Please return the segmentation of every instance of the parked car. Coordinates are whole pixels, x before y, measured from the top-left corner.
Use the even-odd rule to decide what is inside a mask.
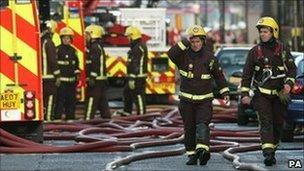
[[[300,52],[291,52],[291,53],[294,58],[295,63],[297,67],[297,70],[296,83],[293,88],[291,94],[290,98],[291,98],[290,102],[288,106],[288,110],[285,116],[283,117],[285,118],[284,129],[282,137],[282,141],[292,141],[294,136],[294,130],[297,124],[298,125],[302,125],[303,127],[304,119],[304,100],[303,102],[304,96],[304,53]],[[237,117],[238,115],[237,121],[238,125],[245,125],[250,121],[248,120],[253,119],[257,117],[256,113],[253,108],[252,105],[245,105],[241,104],[241,97],[239,94],[238,103],[238,108]],[[251,90],[249,95],[253,96],[253,91]]]
[[[228,81],[228,87],[229,85],[231,99],[235,99],[236,100],[239,94],[238,90],[237,88],[240,83],[242,74],[242,71],[246,61],[247,55],[249,51],[252,47],[254,45],[249,45],[243,46],[245,45],[239,46],[234,46],[223,46],[218,49],[215,53],[215,55],[222,67],[223,72],[227,81]],[[218,94],[218,90],[215,90],[214,94],[216,95]]]

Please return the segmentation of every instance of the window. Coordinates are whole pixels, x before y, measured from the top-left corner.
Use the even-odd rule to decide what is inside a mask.
[[[7,7],[9,4],[9,0],[0,0],[0,9]]]
[[[164,72],[168,71],[169,68],[168,63],[168,58],[162,58],[158,57],[160,58],[152,58],[152,71],[155,72]]]

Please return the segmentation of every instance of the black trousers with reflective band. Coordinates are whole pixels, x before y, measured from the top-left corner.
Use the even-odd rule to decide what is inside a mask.
[[[57,88],[55,85],[55,80],[53,79],[43,79],[43,96],[44,114],[44,118],[46,121],[53,120],[55,107],[56,98],[57,92]]]
[[[67,82],[61,82],[61,84],[57,89],[57,97],[55,111],[54,119],[61,119],[61,116],[64,112],[66,115],[66,119],[75,119],[75,115],[76,99],[76,83],[74,82],[71,83]]]
[[[100,111],[101,118],[111,118],[110,110],[109,108],[107,94],[107,81],[103,80],[97,80],[96,83],[97,84],[93,87],[88,87],[87,90],[85,114],[85,118],[86,120],[91,119],[93,119],[96,113],[97,109]]]
[[[209,145],[210,143],[210,131],[209,126],[208,126],[211,121],[212,117],[212,109],[213,111],[212,103],[211,99],[197,103],[181,99],[179,106],[179,111],[182,117],[184,125],[185,137],[184,143],[185,145],[186,151],[192,151],[196,149],[196,144],[202,144]]]
[[[266,143],[277,144],[279,143],[284,121],[283,116],[285,115],[283,114],[287,112],[287,105],[283,104],[278,97],[279,96],[271,95],[267,95],[257,92],[253,98],[252,102],[253,108],[257,111],[260,129],[260,132],[262,144]]]
[[[145,95],[146,79],[144,78],[136,78],[135,81],[135,89],[130,89],[128,83],[128,79],[123,92],[124,98],[124,111],[130,113],[132,113],[133,105],[133,103],[135,103],[137,112],[138,115],[146,113],[146,104]]]

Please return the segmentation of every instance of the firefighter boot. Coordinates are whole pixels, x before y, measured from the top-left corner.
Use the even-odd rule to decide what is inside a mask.
[[[200,165],[206,165],[208,161],[210,158],[210,152],[202,148],[200,148],[196,150],[197,155],[199,160]]]
[[[198,158],[197,154],[191,154],[193,155],[188,155],[189,160],[186,162],[186,165],[197,165],[197,162]]]
[[[263,154],[264,158],[265,156],[264,162],[265,166],[271,166],[275,164],[276,164],[275,154],[274,151],[264,151]]]

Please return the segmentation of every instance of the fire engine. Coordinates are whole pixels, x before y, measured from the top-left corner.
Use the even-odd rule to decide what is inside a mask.
[[[106,63],[110,85],[115,86],[123,85],[123,81],[127,74],[126,69],[127,53],[129,50],[128,40],[124,34],[126,27],[131,25],[139,27],[143,34],[142,39],[146,42],[148,49],[148,73],[146,91],[148,102],[152,100],[155,101],[163,102],[168,100],[169,96],[175,94],[175,66],[168,57],[167,52],[170,48],[166,46],[166,9],[162,8],[147,8],[143,9],[139,8],[120,8],[120,9],[107,12],[114,14],[115,20],[112,26],[108,26],[109,22],[104,22],[104,24],[100,21],[95,12],[95,16],[90,18],[99,24],[104,26],[106,33],[103,37],[107,59]],[[101,18],[105,18],[104,16],[100,16]],[[98,8],[97,13],[98,15]]]
[[[41,66],[40,55],[40,36],[39,21],[37,11],[37,5],[35,0],[1,0],[0,7],[0,38],[1,42],[0,51],[0,121],[0,127],[19,136],[27,138],[39,142],[43,142],[43,112]]]

